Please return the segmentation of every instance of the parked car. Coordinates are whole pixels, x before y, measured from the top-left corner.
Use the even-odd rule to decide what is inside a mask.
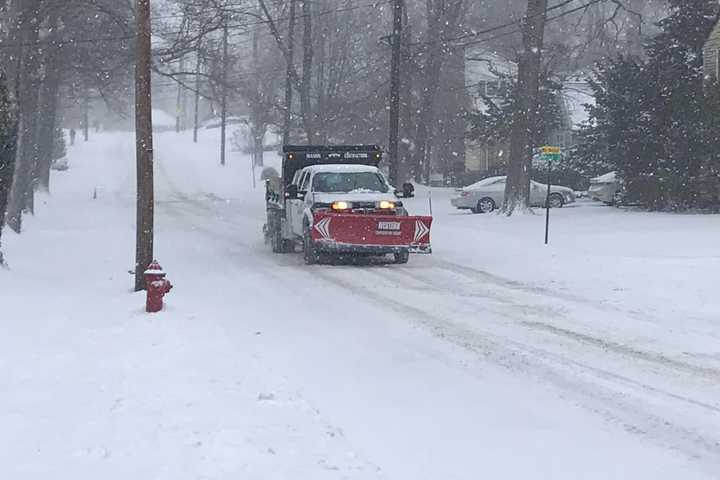
[[[503,203],[506,180],[505,176],[488,177],[458,191],[458,195],[451,199],[452,205],[459,209],[465,209],[470,210],[474,213],[490,213]],[[575,202],[575,195],[572,189],[560,186],[551,186],[549,202],[551,208],[560,208],[567,204]],[[531,185],[530,200],[531,206],[545,207],[547,194],[547,185],[532,181]]]
[[[589,191],[589,195],[593,200],[600,201],[609,205],[613,205],[617,204],[621,190],[622,184],[621,180],[615,171],[613,171],[590,180],[591,185]]]

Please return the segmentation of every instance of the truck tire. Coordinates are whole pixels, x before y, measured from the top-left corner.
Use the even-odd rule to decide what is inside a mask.
[[[277,212],[273,212],[268,215],[268,233],[273,253],[278,253],[278,254],[294,252],[294,242],[283,238],[281,224],[281,220],[279,215]]]
[[[278,230],[272,230],[270,234],[271,236],[271,245],[273,253],[283,253],[282,250],[283,241],[281,232]]]
[[[304,229],[303,242],[303,252],[304,260],[306,265],[313,265],[319,263],[319,254],[311,238],[310,229],[307,224]]]

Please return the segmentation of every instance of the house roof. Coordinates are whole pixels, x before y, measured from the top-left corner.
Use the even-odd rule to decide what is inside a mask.
[[[478,95],[478,85],[483,82],[491,82],[500,80],[507,76],[515,76],[517,72],[517,64],[509,59],[494,51],[479,47],[466,51],[466,84],[468,88],[468,92],[474,99],[475,107],[482,112],[488,108],[485,99]],[[584,105],[594,104],[594,96],[584,74],[578,73],[563,83],[561,95],[562,108],[565,115],[565,128],[573,129],[588,121],[589,115]]]
[[[469,49],[466,53],[466,83],[470,85],[476,84],[483,81],[495,81],[504,76],[513,75],[517,70],[516,63],[494,51],[481,48]]]

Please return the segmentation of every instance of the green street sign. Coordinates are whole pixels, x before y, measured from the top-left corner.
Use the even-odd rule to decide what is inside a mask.
[[[546,161],[561,161],[561,148],[552,146],[542,146],[541,149],[541,158]]]

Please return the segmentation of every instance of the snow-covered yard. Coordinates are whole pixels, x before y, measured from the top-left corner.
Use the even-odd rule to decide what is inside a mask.
[[[43,199],[22,237],[5,232],[4,243],[11,270],[0,270],[3,333],[0,343],[0,479],[147,479],[475,479],[480,478],[617,479],[711,479],[720,477],[720,303],[714,283],[720,271],[720,217],[647,214],[581,204],[553,212],[550,247],[543,246],[542,215],[514,218],[460,213],[449,206],[450,190],[434,190],[434,256],[412,258],[409,266],[304,266],[298,255],[275,256],[262,244],[263,190],[252,188],[248,157],[234,154],[225,170],[217,165],[217,132],[208,129],[197,146],[187,134],[164,133],[157,137],[157,256],[175,285],[165,312],[151,317],[142,312],[144,296],[130,293],[134,238],[134,137],[123,133],[104,134],[69,150],[71,169],[53,176],[53,195]],[[426,191],[409,203],[417,214],[427,212]]]

